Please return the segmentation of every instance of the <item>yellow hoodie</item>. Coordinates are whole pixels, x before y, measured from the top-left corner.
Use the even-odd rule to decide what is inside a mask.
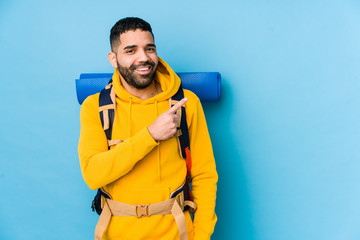
[[[99,116],[99,94],[91,95],[83,102],[80,115],[81,129],[78,149],[82,173],[86,183],[93,190],[103,187],[111,196],[113,200],[133,205],[140,204],[151,204],[169,199],[170,194],[182,184],[186,175],[186,161],[180,157],[176,137],[156,143],[146,128],[162,113],[169,109],[169,99],[176,93],[180,85],[181,80],[165,62],[159,58],[159,64],[155,78],[161,85],[162,93],[146,100],[142,100],[128,93],[121,85],[117,68],[112,76],[116,99],[116,111],[112,135],[112,139],[125,140],[108,150],[107,141]],[[214,211],[218,178],[210,139],[202,107],[197,95],[185,89],[183,94],[189,99],[185,105],[189,130],[192,165],[191,173],[192,179],[192,190],[194,201],[198,206],[193,223],[188,211],[185,212],[185,216],[189,239],[209,239],[214,229],[217,218]],[[142,239],[180,239],[177,226],[172,215],[154,215],[149,217],[137,218],[132,216],[128,217],[112,217],[103,238],[112,240],[119,239],[133,240]]]

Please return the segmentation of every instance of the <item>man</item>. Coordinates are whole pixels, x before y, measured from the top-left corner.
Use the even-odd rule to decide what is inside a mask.
[[[95,235],[97,239],[210,239],[217,219],[214,211],[215,207],[217,175],[212,148],[202,107],[197,96],[188,90],[184,90],[184,98],[170,108],[169,99],[178,91],[181,81],[171,68],[157,55],[152,29],[148,23],[138,18],[126,18],[118,21],[110,31],[111,50],[108,54],[109,62],[115,69],[112,79],[116,98],[115,118],[112,130],[112,139],[120,140],[108,150],[108,142],[99,115],[99,94],[89,96],[82,105],[80,117],[81,121],[81,130],[78,150],[83,177],[91,189],[102,189],[112,200],[102,198],[102,211]],[[186,109],[186,121],[188,125],[192,163],[191,171],[193,200],[197,207],[193,221],[188,209],[182,212],[183,208],[176,215],[172,212],[178,205],[178,201],[169,202],[170,195],[185,182],[187,171],[186,161],[180,156],[176,133],[176,128],[180,117],[175,112],[183,107]],[[171,213],[150,214],[158,203],[170,203]],[[133,209],[124,214],[119,213],[124,208]],[[101,217],[107,213],[109,217]],[[119,205],[121,209],[114,209]]]

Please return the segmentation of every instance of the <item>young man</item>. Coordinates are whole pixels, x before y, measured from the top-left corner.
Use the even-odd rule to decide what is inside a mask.
[[[158,57],[151,26],[140,18],[126,18],[118,21],[110,31],[111,50],[108,54],[109,62],[115,69],[112,79],[116,102],[115,117],[112,129],[112,139],[119,140],[114,144],[108,144],[99,113],[99,94],[89,96],[82,105],[80,117],[81,121],[81,130],[78,151],[83,176],[90,189],[100,189],[112,199],[102,198],[101,204],[102,210],[95,235],[95,239],[210,239],[217,219],[214,211],[218,178],[211,144],[202,107],[197,96],[188,90],[184,90],[184,98],[170,108],[169,101],[178,90],[181,83],[180,79],[166,63]],[[188,126],[192,164],[191,171],[193,204],[189,201],[179,200],[180,193],[171,201],[170,196],[185,183],[187,172],[186,162],[179,153],[177,125],[180,117],[177,113],[184,106],[186,110],[186,121]],[[185,202],[196,208],[193,221],[188,209],[184,207]]]

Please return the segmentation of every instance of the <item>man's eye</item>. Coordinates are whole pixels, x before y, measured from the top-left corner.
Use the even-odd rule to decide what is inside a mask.
[[[134,50],[127,50],[126,53],[130,53],[128,54],[134,53]]]
[[[152,52],[156,51],[155,50],[155,48],[151,47],[147,49],[147,51]]]

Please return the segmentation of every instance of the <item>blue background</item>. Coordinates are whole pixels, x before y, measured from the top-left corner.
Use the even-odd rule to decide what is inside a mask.
[[[302,240],[306,239],[349,240],[360,239],[360,147],[360,97],[360,2],[355,0],[316,1],[211,1],[103,1],[35,1],[1,0],[0,5],[0,78],[1,82],[0,155],[0,239],[92,239],[97,217],[89,208],[94,192],[88,189],[81,176],[77,153],[79,130],[79,106],[76,99],[74,79],[84,72],[113,72],[107,59],[109,30],[118,19],[128,16],[138,16],[150,22],[154,30],[159,55],[177,72],[206,71],[218,71],[223,75],[221,102],[204,105],[215,154],[219,176],[217,209],[218,220],[213,239],[278,240]]]

